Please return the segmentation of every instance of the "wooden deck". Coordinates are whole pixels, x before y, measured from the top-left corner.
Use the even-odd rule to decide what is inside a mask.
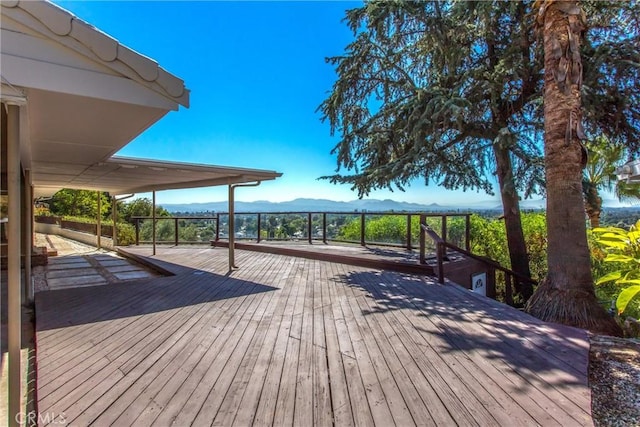
[[[587,372],[589,343],[585,331],[540,322],[518,311],[452,285],[436,285],[431,278],[282,255],[241,251],[235,253],[240,269],[227,274],[227,251],[222,248],[160,248],[152,261],[177,274],[171,277],[104,286],[41,292],[36,297],[39,414],[54,414],[71,425],[173,425],[339,425],[440,425],[539,425],[550,426],[592,425]],[[148,256],[148,247],[128,250]]]

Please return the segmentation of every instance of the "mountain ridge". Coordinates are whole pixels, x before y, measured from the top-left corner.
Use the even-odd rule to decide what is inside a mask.
[[[263,200],[251,202],[236,201],[235,206],[236,212],[341,212],[368,211],[376,212],[391,211],[408,211],[447,212],[478,210],[502,210],[499,201],[489,200],[485,202],[455,205],[441,205],[437,203],[424,204],[409,202],[404,202],[387,199],[358,199],[346,202],[325,199],[303,198],[298,198],[290,201],[278,202]],[[228,201],[217,201],[215,202],[198,202],[183,204],[161,204],[168,212],[224,212],[228,211]],[[521,207],[523,209],[535,209],[544,208],[544,199],[523,201]]]

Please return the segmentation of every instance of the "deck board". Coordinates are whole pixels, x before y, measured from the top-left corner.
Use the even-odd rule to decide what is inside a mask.
[[[432,278],[306,258],[238,250],[235,257],[241,268],[228,273],[226,250],[218,248],[159,248],[153,257],[146,248],[128,249],[176,275],[105,286],[40,292],[36,300],[39,411],[60,414],[72,425],[362,425],[592,425],[587,374],[589,344],[586,331],[541,322],[519,311],[474,294],[455,285],[437,285]]]

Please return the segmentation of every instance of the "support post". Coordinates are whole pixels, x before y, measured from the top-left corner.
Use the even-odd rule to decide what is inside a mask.
[[[135,232],[136,246],[139,246],[140,238],[140,218],[135,218],[135,223],[136,221],[135,228]]]
[[[117,200],[115,196],[112,196],[112,217],[113,223],[112,234],[112,238],[114,251],[117,245]]]
[[[7,264],[8,270],[8,368],[9,372],[8,385],[8,421],[10,426],[18,426],[18,417],[21,411],[21,283],[21,256],[20,215],[21,196],[20,185],[20,137],[19,132],[20,122],[19,118],[20,108],[16,105],[8,105],[7,130],[7,162],[8,220],[7,226],[8,238]]]
[[[366,246],[365,233],[366,221],[365,214],[361,212],[360,231],[360,242],[361,246]]]
[[[215,237],[215,241],[218,242],[220,238],[220,214],[218,213],[216,213],[215,222],[216,232]]]
[[[235,213],[234,186],[229,184],[228,191],[228,210],[229,214],[228,223],[228,233],[229,237],[228,239],[229,261],[229,271],[231,271],[235,268],[237,268],[235,264]]]
[[[34,291],[32,277],[32,267],[33,233],[33,203],[31,179],[31,170],[25,170],[24,175],[24,191],[23,210],[24,238],[23,242],[24,248],[24,277],[25,281],[24,285],[25,293],[25,297],[27,301],[32,302],[34,298]]]
[[[174,218],[174,242],[175,246],[178,246],[179,240],[179,234],[178,225],[179,227],[178,221],[178,217]]]
[[[251,187],[260,185],[261,181],[258,181],[254,183],[244,184],[229,184],[228,192],[229,214],[229,273],[235,268],[239,268],[235,264],[235,188],[240,187]]]
[[[156,192],[152,190],[152,255],[155,256],[156,254]]]
[[[100,249],[101,247],[101,195],[100,191],[96,191],[97,197],[97,228],[96,232],[97,238],[96,243],[97,241],[97,248]]]
[[[312,213],[310,212],[309,211],[308,216],[307,232],[308,234],[308,243],[311,244],[312,244]]]

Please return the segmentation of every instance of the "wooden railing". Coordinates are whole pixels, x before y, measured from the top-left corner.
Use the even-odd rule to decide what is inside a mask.
[[[420,225],[421,229],[420,238],[420,263],[426,263],[426,237],[429,237],[434,243],[436,247],[436,258],[438,279],[439,283],[444,283],[444,264],[448,259],[447,255],[448,251],[459,253],[465,256],[473,259],[504,274],[505,284],[504,302],[512,306],[514,305],[514,288],[516,281],[537,285],[537,282],[529,277],[520,274],[503,266],[497,262],[488,258],[473,253],[466,249],[461,248],[443,239],[421,218]]]
[[[413,221],[419,218],[439,220],[439,227],[445,240],[449,234],[449,218],[464,217],[464,232],[458,237],[459,243],[468,249],[470,245],[470,213],[464,213],[370,212],[338,212],[290,211],[288,212],[239,212],[235,214],[237,225],[239,218],[255,218],[255,227],[250,236],[240,236],[236,234],[237,240],[274,241],[291,240],[306,241],[311,244],[315,241],[353,243],[363,245],[371,244],[385,246],[404,247],[409,250],[416,249],[420,246],[415,245],[414,238],[419,231],[419,225]],[[367,236],[367,221],[374,217],[382,216],[402,216],[406,218],[406,226],[403,238],[393,241],[378,241]],[[206,221],[213,222],[215,230],[210,240],[217,241],[228,237],[228,230],[224,231],[224,218],[228,217],[228,213],[221,212],[207,217],[191,217],[187,216],[173,217],[157,217],[155,222],[164,221],[173,221],[173,232],[169,239],[165,238],[161,243],[171,243],[175,245],[189,242],[180,240],[180,234],[179,230],[181,221]],[[357,240],[347,240],[338,238],[335,223],[344,221],[336,221],[344,218],[355,217],[359,218],[359,231]],[[296,235],[287,235],[283,237],[277,237],[273,232],[272,217],[282,227],[283,220],[302,219],[302,223],[295,231]],[[142,222],[151,220],[151,217],[133,217],[136,233],[136,244],[148,243],[140,238]]]

